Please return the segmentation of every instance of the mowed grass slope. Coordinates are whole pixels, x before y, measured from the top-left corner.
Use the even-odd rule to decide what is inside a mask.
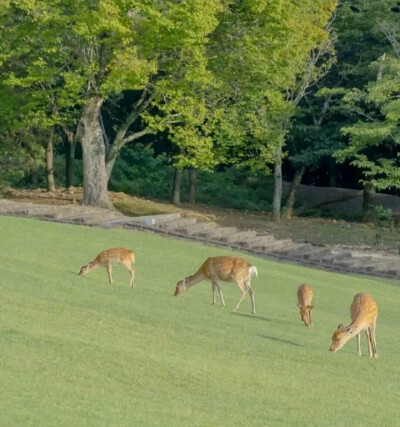
[[[202,281],[180,298],[172,297],[177,280],[194,273],[206,257],[234,253],[227,250],[163,237],[149,233],[120,230],[106,230],[0,216],[0,425],[71,426],[128,425],[155,426],[312,425],[397,425],[400,415],[400,328],[399,324],[400,288],[397,281],[342,275],[241,255],[258,267],[259,277],[253,279],[257,315],[250,315],[251,305],[247,296],[238,313],[231,312],[239,297],[239,290],[234,283],[223,284],[226,308],[211,305],[211,285]],[[332,333],[339,323],[349,324],[349,307],[356,292],[370,292],[379,305],[377,336],[379,360],[368,359],[366,340],[362,337],[363,357],[357,357],[355,338],[336,354],[328,352]],[[130,248],[136,251],[136,288],[129,288],[129,272],[121,266],[113,267],[114,285],[109,285],[105,269],[97,269],[84,278],[77,275],[80,267],[94,258],[101,250],[117,246]],[[305,280],[314,288],[313,329],[307,329],[302,325],[296,302],[296,289]]]

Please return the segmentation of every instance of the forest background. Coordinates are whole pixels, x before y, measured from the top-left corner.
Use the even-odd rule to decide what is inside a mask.
[[[298,184],[364,189],[363,212],[354,213],[368,222],[376,213],[373,196],[377,190],[396,195],[400,186],[398,160],[400,105],[400,2],[392,0],[373,1],[367,0],[240,1],[220,0],[177,1],[115,0],[82,1],[6,0],[0,4],[0,188],[46,186],[50,192],[58,186],[83,186],[83,204],[111,207],[107,189],[163,200],[198,202],[250,210],[271,211],[275,221],[292,216]],[[282,201],[283,179],[293,183]]]

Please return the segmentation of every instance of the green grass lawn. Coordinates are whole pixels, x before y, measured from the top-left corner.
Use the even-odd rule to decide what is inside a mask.
[[[225,308],[211,305],[211,285],[202,281],[180,298],[172,297],[177,280],[193,273],[208,256],[233,253],[223,249],[161,237],[155,234],[121,230],[106,230],[0,216],[0,425],[9,426],[190,426],[345,425],[396,426],[400,418],[400,287],[397,281],[337,274],[243,255],[258,268],[259,278],[253,278],[257,314],[252,317],[250,299],[246,298],[237,314],[231,311],[240,296],[236,284],[224,283]],[[368,359],[366,340],[362,336],[363,356],[357,357],[355,338],[335,355],[328,351],[332,334],[339,323],[349,324],[349,308],[356,292],[371,292],[380,310],[377,332],[379,360]],[[82,265],[90,261],[102,250],[116,246],[131,248],[136,252],[136,288],[129,288],[129,272],[119,265],[113,268],[114,284],[109,286],[105,269],[98,269],[81,278],[77,273]],[[307,329],[301,322],[296,302],[296,288],[306,280],[314,289],[313,329]]]

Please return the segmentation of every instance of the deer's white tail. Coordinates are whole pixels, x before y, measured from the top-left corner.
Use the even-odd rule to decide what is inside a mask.
[[[255,266],[251,266],[249,270],[250,272],[251,278],[254,274],[257,278],[258,276],[258,271],[256,267]]]

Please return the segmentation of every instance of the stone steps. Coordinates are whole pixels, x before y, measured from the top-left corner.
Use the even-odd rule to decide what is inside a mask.
[[[177,221],[181,219],[181,214],[179,213],[173,213],[169,214],[166,214],[152,215],[136,217],[126,217],[124,218],[128,218],[134,222],[139,223],[147,225],[159,225],[172,221]]]
[[[334,261],[338,259],[350,257],[352,256],[351,252],[346,252],[348,251],[341,253],[332,253],[324,256],[319,259],[319,263],[325,265],[329,266],[329,265],[333,264]]]
[[[321,246],[312,246],[312,247],[305,251],[300,253],[301,258],[305,259],[306,260],[317,260],[324,256],[331,254],[331,250],[329,248]]]
[[[17,202],[13,202],[5,201],[3,200],[0,205],[0,214],[12,214],[14,208],[19,208],[21,204]]]
[[[369,257],[349,257],[347,258],[343,258],[334,260],[333,263],[334,266],[346,269],[352,269],[360,267],[363,263],[367,262],[371,262]]]
[[[365,263],[360,266],[360,268],[366,272],[377,272],[386,270],[390,270],[391,268],[395,267],[399,264],[398,260],[391,259],[377,258],[373,258],[369,261],[366,261]]]
[[[4,214],[9,214],[27,216],[35,216],[40,213],[51,211],[51,206],[45,207],[41,205],[38,205],[26,203],[13,203],[11,204],[4,204],[0,205],[0,212]]]
[[[57,220],[63,222],[61,221],[67,220],[76,216],[83,216],[91,214],[94,211],[77,206],[75,207],[71,206],[66,209],[62,210],[58,210],[50,211],[40,216],[44,219],[52,219]]]
[[[303,260],[314,261],[318,262],[319,259],[323,257],[331,254],[331,250],[328,247],[312,245],[308,243],[294,243],[294,242],[287,247],[288,248],[284,247],[278,251],[280,254],[285,255],[291,258]]]
[[[196,224],[197,221],[196,218],[177,218],[179,219],[175,219],[162,222],[155,225],[158,227],[168,231],[172,231],[182,227]]]
[[[116,214],[112,211],[105,211],[103,212],[85,211],[81,212],[77,212],[69,216],[64,217],[58,220],[58,221],[62,222],[79,224],[86,225],[95,225],[100,224],[104,221],[108,221],[116,218]]]
[[[235,243],[240,241],[244,239],[247,239],[252,238],[256,236],[256,231],[252,230],[247,230],[249,231],[240,231],[229,234],[227,234],[220,236],[217,240],[224,243]]]
[[[258,235],[255,237],[244,239],[237,242],[237,244],[246,248],[250,249],[254,247],[260,246],[260,244],[271,242],[275,240],[275,236],[267,234],[269,235]]]
[[[222,236],[229,234],[232,234],[238,231],[236,227],[218,227],[218,228],[210,230],[205,230],[201,232],[197,233],[198,237],[206,239],[215,240]]]
[[[312,245],[308,243],[298,243],[291,241],[285,246],[278,246],[278,248],[274,250],[281,255],[282,255],[290,257],[295,257],[302,253],[304,251],[309,249],[313,246]]]
[[[217,223],[213,222],[201,222],[190,225],[183,226],[177,228],[176,231],[189,235],[194,235],[207,230],[212,230],[216,228],[217,227]]]
[[[108,213],[110,214],[105,213],[99,214],[94,214],[91,219],[87,220],[85,220],[85,223],[89,225],[102,225],[104,222],[112,220],[119,217],[113,212]]]
[[[394,278],[400,278],[400,257],[382,258],[353,254],[349,251],[339,252],[332,252],[329,248],[308,243],[293,242],[292,239],[277,239],[271,234],[258,235],[254,230],[239,230],[235,227],[220,227],[217,223],[204,221],[198,222],[196,218],[186,217],[182,218],[180,213],[153,215],[138,217],[125,217],[120,212],[77,205],[37,205],[30,203],[16,202],[0,199],[0,215],[26,216],[46,220],[107,228],[120,227],[155,231],[175,235],[186,235],[189,239],[206,240],[218,245],[237,248],[238,246],[252,253],[263,253],[267,256],[281,258],[286,257],[310,265],[319,265],[324,268]]]
[[[282,240],[277,240],[269,242],[264,243],[254,248],[255,250],[268,253],[277,252],[293,244],[293,243],[292,239],[280,239]]]

